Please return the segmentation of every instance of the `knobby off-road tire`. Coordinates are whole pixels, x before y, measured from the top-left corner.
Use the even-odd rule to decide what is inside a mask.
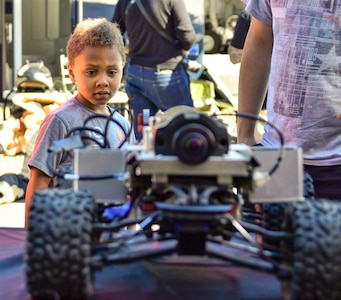
[[[90,264],[92,223],[94,208],[94,202],[91,193],[83,191],[75,192],[70,189],[63,189],[59,190],[48,190],[38,191],[35,195],[30,211],[29,221],[25,253],[26,275],[27,288],[33,299],[87,299],[91,296],[93,289],[92,274]]]
[[[264,228],[269,230],[276,231],[280,231],[283,229],[286,210],[293,204],[290,203],[266,203],[263,207],[263,224]],[[309,174],[305,173],[303,178],[304,198],[307,200],[312,199],[315,195],[312,177]],[[272,245],[277,247],[281,244],[279,241],[275,242],[271,240],[264,238],[264,243]]]
[[[307,300],[335,300],[341,299],[341,218],[341,203],[336,201],[331,201],[323,199],[312,199],[309,201],[297,202],[292,205],[291,212],[287,213],[286,229],[294,234],[292,243],[284,244],[284,250],[288,250],[292,252],[293,259],[291,264],[292,268],[292,278],[282,282],[282,299],[287,300],[298,300],[302,299]]]
[[[56,188],[61,189],[67,189],[72,188],[73,182],[74,181],[63,179],[65,178],[55,178],[57,179],[53,179],[56,181],[55,186]],[[70,164],[66,165],[60,165],[58,171],[63,174],[73,174],[73,166]]]

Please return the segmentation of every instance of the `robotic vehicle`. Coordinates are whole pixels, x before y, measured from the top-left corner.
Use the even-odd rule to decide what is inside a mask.
[[[27,288],[34,299],[62,298],[73,299],[89,299],[93,293],[95,272],[110,264],[127,263],[162,256],[189,255],[210,257],[236,263],[242,266],[275,274],[282,281],[282,299],[341,299],[341,257],[341,203],[323,199],[315,199],[311,179],[303,174],[301,151],[284,145],[276,148],[250,147],[231,143],[226,127],[219,116],[209,116],[192,108],[179,106],[150,118],[144,129],[144,138],[141,144],[124,146],[119,149],[86,147],[81,134],[74,134],[68,139],[59,142],[51,153],[58,151],[70,151],[74,158],[71,173],[61,174],[55,171],[60,178],[72,183],[72,187],[48,189],[36,192],[30,211],[25,257]],[[250,255],[236,255],[234,249]]]

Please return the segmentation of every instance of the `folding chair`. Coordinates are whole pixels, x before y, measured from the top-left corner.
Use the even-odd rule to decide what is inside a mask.
[[[60,57],[61,76],[61,78],[62,85],[64,92],[71,92],[73,95],[76,90],[76,86],[75,83],[72,82],[68,72],[67,63],[68,65],[68,57],[63,54],[61,54]]]

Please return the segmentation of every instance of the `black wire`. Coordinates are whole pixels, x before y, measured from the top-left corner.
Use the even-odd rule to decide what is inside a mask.
[[[105,128],[105,132],[103,133],[103,137],[104,135],[106,140],[107,140],[108,130],[110,122],[112,122],[119,126],[120,128],[123,132],[125,136],[125,137],[123,141],[118,147],[119,150],[126,141],[127,141],[128,134],[122,124],[113,118],[112,117],[112,113],[109,117],[102,115],[96,115],[89,118],[87,119],[99,118],[103,118],[107,119],[107,122]],[[109,143],[107,142],[106,142],[107,144]],[[115,111],[114,112],[115,114]]]
[[[107,117],[107,120],[105,125],[104,134],[103,134],[105,138],[105,144],[109,149],[110,147],[110,145],[108,141],[108,133],[111,120],[111,119],[115,113],[116,111],[114,110],[112,111],[110,111],[110,116]],[[125,135],[125,132],[124,133]]]
[[[82,140],[89,140],[95,143],[101,147],[99,148],[105,148],[104,145],[99,142],[98,139],[90,137],[91,136],[83,135],[83,136],[81,135]]]
[[[64,176],[64,174],[60,172],[57,172],[53,165],[52,164],[53,159],[54,155],[58,153],[59,152],[48,152],[48,156],[46,161],[48,170],[54,175],[52,176],[55,176],[59,178],[63,178]]]
[[[132,126],[131,125],[127,133],[125,130],[125,129],[122,124],[118,122],[118,121],[114,119],[114,114],[118,111],[114,109],[113,109],[111,113],[111,119],[108,119],[118,125],[122,130],[125,136],[123,141],[122,141],[118,147],[119,150],[128,140],[128,138],[131,134],[132,130]],[[108,134],[109,122],[107,122],[105,130],[105,136],[109,135]],[[120,106],[120,110],[121,110],[125,109],[128,113],[129,112],[130,119],[132,119],[132,117],[131,113],[128,109],[121,107]]]
[[[84,126],[80,126],[73,128],[67,133],[66,138],[71,136],[75,132],[91,131],[96,133],[103,137],[103,144],[97,139],[85,135],[81,135],[82,140],[86,139],[92,141],[97,144],[101,148],[110,148],[107,137],[108,133],[108,130],[110,122],[113,122],[119,126],[122,130],[125,136],[124,140],[121,143],[118,147],[120,149],[127,140],[130,135],[132,131],[132,126],[130,126],[128,134],[122,124],[113,118],[113,117],[117,110],[112,110],[110,115],[108,116],[97,114],[92,115],[84,121]],[[107,119],[104,133],[97,129],[90,127],[85,126],[88,122],[95,118],[103,118]],[[47,165],[48,168],[54,176],[56,176],[60,178],[64,178],[64,174],[56,171],[52,164],[52,160],[51,155],[54,155],[59,152],[63,151],[63,149],[60,151],[52,151],[48,154]],[[79,180],[100,179],[104,179],[117,178],[117,174],[109,174],[105,175],[100,175],[82,176]],[[131,117],[131,113],[128,109],[130,115]]]
[[[99,114],[94,114],[85,119],[84,124],[85,127],[87,123],[91,120],[97,118],[103,119],[107,119],[104,132],[102,133],[101,134],[103,138],[103,148],[110,148],[109,141],[108,143],[107,131],[106,133],[108,124],[109,123],[111,119],[111,115],[109,116],[107,116]]]
[[[123,132],[125,136],[123,141],[122,141],[118,147],[119,150],[127,140],[130,135],[132,131],[132,127],[131,125],[128,132],[126,132],[126,130],[120,122],[113,118],[113,116],[116,112],[116,110],[112,110],[110,115],[109,117],[104,115],[96,114],[91,116],[87,118],[84,122],[85,125],[91,120],[95,118],[107,119],[107,122],[105,128],[105,132],[101,134],[104,137],[105,141],[104,145],[108,145],[109,147],[107,140],[108,131],[109,123],[112,122],[119,126],[120,128]]]
[[[266,124],[273,128],[275,130],[279,137],[281,146],[284,146],[284,137],[282,133],[275,125],[270,122],[266,120],[261,117],[252,114],[244,113],[238,113],[238,112],[234,114],[236,117],[240,117],[249,119],[262,122],[264,124]]]
[[[74,132],[90,131],[96,133],[100,135],[104,138],[103,133],[99,130],[94,128],[83,126],[80,126],[73,128],[67,133],[66,137],[69,137]],[[100,148],[106,148],[104,147],[104,143],[102,144],[96,139],[92,138],[89,136],[81,135],[82,140],[83,139],[87,139],[92,141],[96,143],[96,144],[100,146]]]
[[[127,108],[128,107],[122,105],[120,106],[115,106],[115,110],[122,114],[123,116],[125,111],[126,112],[128,113],[128,119],[130,123],[133,123],[134,121],[134,117],[132,112],[131,109]]]
[[[129,117],[130,124],[135,124],[134,123],[134,117],[130,109],[128,109],[124,106],[121,106],[116,110],[125,111],[128,113]],[[124,143],[128,141],[128,139],[132,133],[133,127],[132,125],[129,128],[128,132],[125,136],[125,138],[121,143],[118,148],[120,149],[124,144]]]
[[[235,113],[227,113],[215,114],[211,116],[217,118],[221,116],[230,116],[239,117],[261,122],[268,125],[275,130],[279,137],[280,141],[280,147],[278,156],[275,163],[272,167],[268,172],[269,176],[271,176],[278,168],[283,159],[284,155],[284,137],[282,133],[275,125],[268,121],[258,116],[253,114],[243,113],[233,112]]]

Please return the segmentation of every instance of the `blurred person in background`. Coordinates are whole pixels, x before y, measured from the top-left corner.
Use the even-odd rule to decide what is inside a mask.
[[[127,36],[128,63],[126,69],[126,89],[129,99],[129,104],[133,110],[135,118],[134,126],[136,138],[141,141],[142,135],[138,125],[137,119],[144,109],[149,109],[151,117],[159,110],[164,111],[174,106],[181,105],[193,106],[190,90],[190,82],[189,77],[182,63],[184,53],[190,50],[196,39],[196,35],[183,0],[140,0],[148,15],[160,29],[172,37],[173,42],[167,39],[154,29],[141,12],[136,1],[126,0],[119,0],[116,7],[112,21],[119,24],[122,34]]]

